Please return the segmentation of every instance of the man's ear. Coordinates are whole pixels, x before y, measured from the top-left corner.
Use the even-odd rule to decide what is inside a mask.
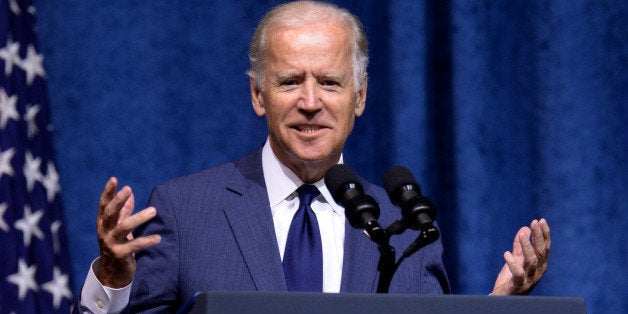
[[[261,117],[265,114],[264,100],[263,93],[256,79],[250,77],[250,88],[252,103],[253,108],[256,114]]]
[[[360,117],[363,113],[365,109],[366,100],[368,83],[367,76],[365,75],[362,82],[361,88],[358,92],[357,90],[356,100],[356,104],[354,109],[356,117]]]

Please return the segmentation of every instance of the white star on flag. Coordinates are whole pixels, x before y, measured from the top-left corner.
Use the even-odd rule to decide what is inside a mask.
[[[15,95],[9,97],[6,92],[4,88],[0,87],[0,130],[4,129],[9,119],[19,120],[20,116],[16,109],[17,96]]]
[[[43,67],[43,56],[37,53],[33,45],[29,45],[27,49],[27,54],[26,58],[20,61],[18,65],[26,72],[28,85],[32,85],[33,82],[36,76],[45,77],[45,71]]]
[[[62,299],[65,298],[72,299],[72,294],[68,287],[68,276],[61,273],[58,267],[54,267],[53,272],[53,280],[49,282],[42,284],[42,289],[52,294],[53,298],[53,305],[56,310],[61,303]]]
[[[56,254],[60,253],[59,233],[58,235],[59,229],[60,229],[62,224],[61,221],[57,220],[58,221],[54,221],[51,225],[51,232],[53,240],[53,249]]]
[[[34,291],[38,291],[38,286],[35,280],[35,273],[38,266],[34,265],[28,266],[24,260],[20,258],[18,262],[18,272],[14,274],[7,277],[7,281],[14,284],[18,286],[19,291],[18,296],[20,300],[23,300],[27,293],[29,289]]]
[[[39,239],[44,241],[44,235],[39,227],[39,223],[44,213],[42,210],[39,210],[34,213],[31,213],[31,209],[29,205],[24,205],[24,216],[22,219],[16,220],[15,225],[15,229],[19,230],[23,232],[24,245],[27,247],[30,245],[31,241],[33,235]]]
[[[27,188],[29,192],[33,190],[34,185],[37,181],[41,181],[43,177],[42,173],[40,171],[41,160],[39,157],[35,158],[31,152],[27,152],[25,161],[24,170],[24,175],[26,179],[27,183]]]
[[[4,60],[5,64],[5,75],[10,76],[12,72],[13,66],[18,64],[20,60],[19,55],[19,47],[20,49],[19,43],[15,43],[8,37],[6,47],[0,49],[0,58]]]
[[[32,106],[27,104],[26,109],[26,113],[24,119],[26,120],[28,127],[27,126],[28,134],[29,138],[33,138],[38,131],[37,125],[36,122],[36,116],[39,112],[40,110],[40,106],[36,105]]]
[[[8,225],[4,219],[4,214],[5,214],[8,207],[9,206],[5,203],[1,203],[0,206],[0,230],[2,230],[9,233],[10,229]]]
[[[48,162],[48,168],[46,176],[42,180],[42,185],[46,188],[47,194],[47,198],[48,202],[52,202],[54,200],[56,193],[60,192],[61,188],[59,184],[59,177],[53,162]]]
[[[15,149],[14,148],[10,148],[5,151],[0,152],[0,179],[5,173],[9,176],[13,176],[14,175],[14,171],[12,165],[11,166],[11,161],[15,153]]]
[[[21,14],[21,10],[18,4],[18,1],[16,0],[9,0],[9,5],[11,10],[15,15],[19,15]]]

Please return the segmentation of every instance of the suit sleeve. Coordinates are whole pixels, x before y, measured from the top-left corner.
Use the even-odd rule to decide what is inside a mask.
[[[175,312],[182,302],[178,293],[179,247],[177,221],[173,203],[167,190],[160,186],[154,189],[149,200],[149,206],[155,207],[158,215],[146,224],[136,229],[134,236],[157,234],[161,235],[161,242],[153,247],[136,253],[137,269],[134,279],[129,305],[130,312],[136,313],[140,312],[155,313]]]

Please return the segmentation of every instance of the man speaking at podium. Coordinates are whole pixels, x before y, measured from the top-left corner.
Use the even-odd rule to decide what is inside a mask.
[[[253,110],[259,116],[266,116],[268,136],[263,146],[244,158],[198,173],[171,180],[154,189],[147,208],[133,214],[134,196],[130,186],[119,189],[117,179],[111,178],[106,184],[100,200],[97,222],[100,257],[93,263],[81,293],[79,310],[87,312],[174,312],[197,291],[227,290],[350,292],[376,292],[379,251],[361,230],[353,228],[345,221],[344,208],[335,202],[323,179],[328,169],[343,162],[342,151],[356,119],[365,109],[367,86],[367,41],[360,22],[352,14],[334,5],[319,2],[299,1],[278,6],[265,15],[255,31],[250,48],[250,87]],[[506,263],[498,275],[492,295],[528,294],[546,270],[550,245],[549,228],[545,219],[521,228],[515,237],[512,251],[504,254]],[[405,260],[391,282],[390,293],[440,294],[449,292],[449,284],[442,260],[442,244],[439,239]],[[376,199],[381,209],[380,224],[387,225],[398,219],[399,210],[393,206],[382,188],[361,179],[365,193]],[[412,231],[391,238],[392,247],[405,247],[417,237]],[[300,238],[296,231],[306,228],[301,234],[310,238]]]

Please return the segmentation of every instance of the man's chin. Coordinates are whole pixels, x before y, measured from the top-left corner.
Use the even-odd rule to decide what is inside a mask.
[[[337,158],[339,157],[333,157],[337,155],[326,151],[306,149],[304,150],[297,150],[295,154],[291,154],[295,161],[308,164],[308,166],[314,166],[318,164],[322,164],[329,163],[331,159]]]
[[[318,145],[322,143],[305,142],[307,143],[295,143],[296,141],[292,145],[288,145],[280,148],[281,153],[280,154],[284,156],[290,164],[308,167],[308,168],[317,167],[330,163],[334,163],[338,161],[341,153],[335,152],[332,148],[325,145]],[[282,159],[279,155],[280,159]]]

